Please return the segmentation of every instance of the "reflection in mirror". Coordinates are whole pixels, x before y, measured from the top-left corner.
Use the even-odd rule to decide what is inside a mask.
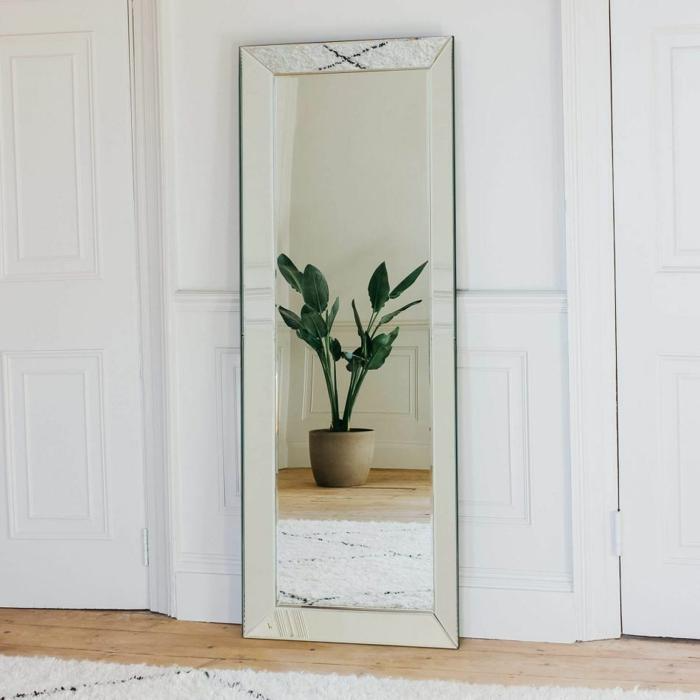
[[[277,357],[277,604],[290,606],[433,610],[432,454],[432,414],[430,378],[431,298],[430,233],[429,72],[422,69],[277,76],[274,91],[274,218],[278,271],[275,288]]]

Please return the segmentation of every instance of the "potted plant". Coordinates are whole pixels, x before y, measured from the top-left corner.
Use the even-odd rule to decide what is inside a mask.
[[[277,260],[279,270],[292,289],[302,295],[303,305],[299,314],[278,305],[278,310],[285,324],[315,352],[320,362],[330,403],[331,421],[329,428],[309,431],[309,451],[314,479],[319,486],[340,487],[361,485],[367,480],[374,450],[374,430],[366,428],[350,428],[350,421],[359,392],[368,373],[380,369],[388,358],[400,330],[397,325],[389,332],[381,330],[403,311],[421,302],[415,300],[393,311],[380,315],[387,303],[397,298],[417,280],[427,263],[422,263],[391,289],[385,262],[380,263],[370,278],[368,289],[371,311],[368,323],[363,325],[354,298],[351,304],[360,344],[353,351],[344,350],[339,340],[332,335],[333,326],[340,307],[338,296],[329,308],[329,288],[325,277],[318,268],[309,263],[301,272],[287,255],[281,253]],[[342,413],[340,407],[336,364],[342,360],[351,376]]]

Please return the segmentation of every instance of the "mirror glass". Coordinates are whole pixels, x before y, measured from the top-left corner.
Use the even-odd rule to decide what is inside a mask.
[[[278,605],[341,608],[433,610],[433,413],[431,385],[431,220],[429,70],[377,70],[282,75],[275,78],[273,123],[276,340],[276,592]]]

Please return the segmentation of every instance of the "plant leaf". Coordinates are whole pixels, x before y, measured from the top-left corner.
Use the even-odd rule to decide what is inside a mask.
[[[391,346],[394,341],[398,335],[399,331],[398,326],[390,333],[381,333],[374,337],[371,341],[371,349],[373,353],[377,348],[384,346]]]
[[[353,351],[352,356],[358,360],[362,363],[366,362],[368,356],[363,346],[359,346]]]
[[[374,337],[371,341],[371,346],[370,357],[367,366],[367,370],[372,370],[377,369],[382,366],[391,352],[394,340],[398,337],[399,331],[399,327],[397,327],[389,333],[382,333]]]
[[[332,338],[330,342],[330,349],[333,359],[337,362],[343,355],[342,348],[340,342],[336,338]]]
[[[377,312],[385,305],[389,298],[390,292],[390,287],[386,265],[383,261],[375,270],[369,282],[368,289],[369,296],[373,311]]]
[[[310,264],[305,267],[302,279],[301,290],[305,304],[319,313],[324,311],[328,305],[329,297],[329,290],[325,278],[319,269]]]
[[[383,333],[374,337],[371,342],[371,353],[383,346],[390,345],[392,341],[387,333]]]
[[[429,261],[425,261],[408,275],[392,289],[389,295],[391,299],[397,298],[400,294],[411,286],[419,276]]]
[[[301,293],[302,289],[302,273],[297,268],[289,257],[284,254],[280,254],[277,259],[278,268],[285,279],[295,291]]]
[[[278,306],[278,310],[280,314],[286,325],[294,330],[297,330],[302,327],[302,322],[299,316],[293,312],[281,306]]]
[[[315,336],[320,339],[328,335],[328,328],[324,319],[321,314],[313,310],[303,310],[301,316],[301,323],[304,329]]]
[[[367,370],[375,370],[381,367],[390,354],[392,349],[391,344],[379,346],[372,354],[367,365]]]
[[[309,345],[313,349],[318,353],[322,352],[323,347],[320,339],[319,338],[302,327],[296,333],[298,337]]]
[[[358,334],[362,339],[364,331],[355,302],[354,298],[351,303],[355,322],[357,328]]]
[[[416,300],[382,317],[379,322],[379,326],[380,326],[389,322],[399,314],[409,308],[421,302],[423,300]]]
[[[328,317],[327,323],[329,332],[331,330],[339,309],[340,303],[337,296],[330,310]]]

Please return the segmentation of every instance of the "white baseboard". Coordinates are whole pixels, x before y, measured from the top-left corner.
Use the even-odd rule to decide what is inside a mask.
[[[432,464],[432,446],[428,444],[413,444],[403,445],[388,443],[380,443],[375,446],[375,450],[372,468],[379,469],[430,469]],[[297,442],[288,444],[286,468],[310,468],[310,463],[307,442]]]
[[[184,620],[241,624],[242,619],[241,605],[242,601],[242,574],[197,573],[193,572],[177,572],[176,578],[177,619]]]

